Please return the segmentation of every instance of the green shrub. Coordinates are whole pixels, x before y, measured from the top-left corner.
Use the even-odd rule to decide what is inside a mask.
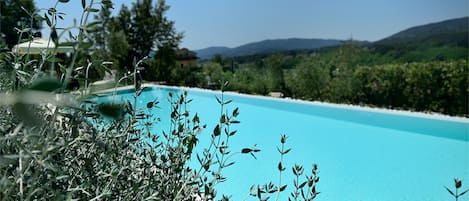
[[[468,64],[466,60],[460,60],[458,61],[424,62],[404,64],[391,64],[368,67],[359,67],[354,74],[354,90],[357,94],[353,102],[361,102],[386,107],[391,107],[409,109],[421,111],[427,111],[443,113],[455,115],[468,115],[468,102],[469,90],[468,86],[469,82],[467,75],[469,73],[467,68]]]
[[[208,126],[200,124],[199,114],[190,114],[186,107],[191,101],[186,92],[179,94],[169,93],[169,99],[171,112],[169,130],[158,133],[151,129],[154,124],[158,124],[160,118],[154,115],[159,106],[158,98],[145,104],[145,108],[137,107],[137,101],[144,88],[137,82],[138,70],[144,70],[145,60],[135,62],[132,72],[119,80],[133,80],[134,90],[133,100],[127,100],[123,102],[101,102],[89,93],[88,84],[72,93],[66,87],[74,77],[82,78],[86,84],[94,78],[89,77],[88,68],[92,67],[99,71],[104,71],[105,58],[94,58],[84,61],[77,56],[87,51],[89,46],[87,37],[93,29],[93,24],[87,24],[88,15],[98,11],[94,6],[101,4],[109,5],[111,1],[103,0],[97,4],[83,0],[83,14],[80,25],[73,27],[80,30],[76,41],[68,42],[75,47],[68,63],[59,63],[56,52],[45,52],[39,57],[33,60],[31,55],[19,55],[15,53],[2,53],[0,67],[3,72],[0,77],[0,171],[0,200],[192,200],[196,199],[209,200],[217,199],[228,200],[228,196],[222,195],[216,191],[216,185],[227,180],[222,171],[236,163],[230,159],[233,154],[254,154],[259,151],[254,146],[237,151],[229,147],[229,139],[236,135],[237,131],[232,129],[240,122],[236,119],[239,114],[238,108],[231,111],[224,109],[231,101],[224,98],[223,91],[228,86],[227,82],[221,85],[222,95],[216,98],[220,106],[220,120],[213,127],[210,144],[201,154],[197,154],[198,167],[189,167],[188,163],[198,142],[199,130]],[[44,17],[37,17],[35,12],[31,12],[32,17],[45,20],[53,32],[57,32],[55,25],[62,14],[52,7]],[[287,137],[282,137],[282,157],[289,151],[283,149]],[[310,195],[308,200],[312,200],[316,194],[308,191]],[[58,37],[70,30],[66,28]],[[67,0],[59,0],[58,3],[67,3]],[[295,166],[298,175],[301,168]],[[59,38],[52,38],[57,43]],[[314,165],[313,174],[317,171]],[[303,187],[297,187],[297,191]]]

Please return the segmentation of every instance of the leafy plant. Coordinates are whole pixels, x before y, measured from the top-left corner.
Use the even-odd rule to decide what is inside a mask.
[[[286,168],[283,164],[284,156],[290,152],[292,148],[285,148],[285,144],[287,140],[287,135],[281,135],[280,142],[281,146],[276,148],[280,155],[280,160],[277,167],[279,174],[278,184],[276,185],[272,182],[267,183],[263,185],[255,185],[251,186],[249,195],[256,198],[260,201],[265,201],[269,200],[271,195],[276,194],[275,200],[279,200],[281,192],[284,192],[288,185],[282,185],[282,175]],[[295,176],[293,183],[294,191],[290,193],[288,200],[306,200],[311,201],[315,199],[319,193],[316,188],[318,181],[319,183],[318,169],[317,165],[313,164],[311,172],[311,176],[304,176],[306,177],[305,181],[301,181],[299,177],[303,175],[304,169],[302,166],[298,165],[292,166],[292,171]]]
[[[203,164],[198,171],[193,170],[186,163],[191,156],[197,143],[200,130],[206,126],[201,124],[198,115],[191,116],[186,107],[191,101],[187,96],[187,92],[182,94],[171,94],[169,99],[172,110],[168,132],[156,133],[152,128],[161,118],[154,115],[160,101],[156,98],[142,107],[137,106],[137,100],[144,89],[137,81],[137,70],[142,70],[143,61],[135,62],[133,67],[134,72],[123,79],[133,79],[134,89],[133,100],[103,102],[88,93],[87,84],[83,93],[73,95],[65,92],[65,87],[72,77],[72,72],[84,73],[87,81],[88,75],[83,66],[75,67],[77,56],[88,48],[83,45],[93,25],[86,25],[87,14],[96,12],[95,2],[82,0],[84,12],[77,41],[72,43],[75,49],[71,57],[71,62],[62,67],[54,61],[47,58],[55,58],[55,52],[44,52],[38,60],[30,60],[29,55],[5,54],[0,67],[12,75],[1,79],[2,91],[0,105],[0,187],[0,200],[173,200],[214,199],[216,195],[215,185],[227,179],[222,176],[222,170],[234,164],[229,158],[236,152],[230,153],[228,139],[237,133],[230,129],[240,121],[235,120],[240,110],[225,111],[224,106],[230,104],[231,100],[225,100],[223,95],[217,99],[221,106],[220,122],[215,126],[210,147],[199,157]],[[61,14],[52,7],[44,19],[52,29]],[[55,64],[60,67],[63,76],[59,79],[55,75]],[[51,65],[50,73],[44,72],[43,65]],[[258,149],[246,152],[253,154]],[[102,0],[99,4],[110,3]],[[56,3],[68,3],[62,0]],[[94,62],[89,61],[88,67]]]
[[[458,192],[458,191],[462,186],[462,181],[459,179],[455,178],[454,181],[454,191],[450,190],[449,188],[445,186],[445,189],[454,197],[456,201],[458,201],[459,198],[463,195],[469,191],[469,189],[463,190],[462,192]]]

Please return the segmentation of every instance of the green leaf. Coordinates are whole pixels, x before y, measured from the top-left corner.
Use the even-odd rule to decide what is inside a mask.
[[[302,175],[304,170],[302,166],[298,165],[294,164],[296,165],[292,168],[294,174],[297,176],[298,176]]]
[[[459,194],[458,197],[462,196],[463,195],[469,191],[469,189],[468,189],[464,191]]]
[[[88,12],[98,12],[99,10],[100,9],[92,8],[86,8],[85,11]]]
[[[222,123],[222,124],[226,122],[226,120],[227,120],[225,115],[222,115],[220,118],[220,123]]]
[[[287,185],[283,185],[285,186],[280,187],[279,191],[280,189],[280,192],[282,192],[286,189]]]
[[[152,102],[148,102],[146,106],[148,107],[146,108],[152,108],[154,103]]]
[[[49,62],[54,63],[58,63],[63,61],[63,60],[57,57],[53,56],[54,57],[50,57],[46,60]]]
[[[231,162],[227,164],[223,167],[228,167],[234,164],[236,162]]]
[[[98,111],[101,115],[115,119],[119,119],[122,118],[124,113],[123,108],[124,108],[122,104],[110,103],[102,103],[98,105]]]
[[[281,143],[284,144],[286,143],[287,137],[287,136],[283,134],[282,136],[281,134]]]
[[[52,16],[52,15],[56,13],[58,11],[54,8],[49,8],[47,12],[48,12],[48,14]]]
[[[63,66],[60,66],[60,72],[64,74],[64,72],[65,74],[67,69]]]
[[[304,182],[298,186],[300,187],[298,188],[303,188],[307,183],[306,181]]]
[[[59,40],[58,42],[58,36],[55,26],[52,26],[51,29],[50,37],[56,45],[57,43],[58,45]]]
[[[45,12],[44,16],[47,24],[50,28],[52,25],[51,21]]]
[[[249,148],[243,148],[241,151],[241,153],[245,154],[248,153],[249,153],[253,150]]]
[[[197,113],[196,113],[192,120],[194,123],[199,123],[200,121],[200,120]]]
[[[34,82],[29,88],[31,90],[44,91],[48,92],[52,92],[60,88],[62,85],[57,79],[47,78],[46,79],[42,79]]]
[[[237,130],[233,130],[235,131],[230,132],[228,136],[232,136],[236,134]]]
[[[233,116],[236,117],[239,115],[239,108],[235,108],[235,109],[232,113]]]
[[[455,178],[454,181],[456,190],[457,189],[459,189],[462,185],[462,181],[459,179]]]
[[[86,1],[85,0],[81,0],[82,8],[85,9],[86,5]]]
[[[68,0],[57,0],[62,3],[66,3],[70,1]]]
[[[219,136],[221,133],[220,127],[218,124],[214,129],[213,133],[214,135],[215,136]]]
[[[278,165],[278,170],[280,171],[284,171],[286,168],[283,167],[282,162],[279,162]]]
[[[222,102],[216,95],[215,97],[216,99],[219,104],[222,104]]]

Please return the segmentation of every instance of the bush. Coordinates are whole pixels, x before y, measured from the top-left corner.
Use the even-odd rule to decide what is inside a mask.
[[[368,67],[361,67],[356,70],[354,74],[354,90],[357,94],[353,102],[363,102],[379,106],[401,108],[422,111],[429,111],[449,114],[454,115],[468,115],[468,100],[469,90],[468,85],[469,81],[467,76],[468,72],[466,59],[457,61],[425,62],[403,64],[391,64]]]
[[[223,84],[221,96],[216,98],[221,108],[220,121],[213,125],[210,145],[197,158],[200,165],[196,167],[190,167],[186,164],[191,157],[198,141],[199,130],[208,126],[201,125],[198,114],[190,114],[186,106],[192,101],[186,92],[179,94],[169,93],[169,99],[171,112],[170,129],[157,134],[151,129],[153,125],[159,123],[160,118],[154,115],[159,103],[158,98],[145,104],[144,108],[136,106],[143,89],[136,78],[144,65],[143,61],[136,62],[132,72],[120,80],[132,79],[134,86],[133,100],[103,102],[88,92],[88,86],[84,85],[79,91],[68,93],[66,88],[75,75],[89,81],[88,74],[83,71],[88,66],[102,67],[103,61],[83,61],[77,68],[78,55],[86,51],[84,44],[90,27],[84,18],[81,22],[77,41],[69,43],[76,47],[67,65],[57,64],[55,52],[45,53],[37,60],[31,60],[29,55],[3,54],[0,69],[5,72],[0,78],[1,99],[0,106],[0,200],[196,200],[212,200],[218,198],[228,200],[227,196],[220,196],[216,190],[216,185],[226,180],[222,171],[235,163],[229,159],[232,154],[248,154],[253,155],[260,150],[251,147],[236,151],[231,150],[227,141],[238,132],[232,128],[237,124],[238,108],[231,111],[224,109],[232,101],[224,99],[223,90],[227,87],[227,83]],[[96,11],[91,1],[88,5],[83,4],[84,16]],[[61,14],[53,9],[46,14],[47,20]],[[56,77],[55,64],[60,68],[60,74]],[[49,71],[42,69],[43,65],[51,65]],[[55,31],[54,25],[48,22],[49,26]],[[103,4],[111,3],[103,0]]]

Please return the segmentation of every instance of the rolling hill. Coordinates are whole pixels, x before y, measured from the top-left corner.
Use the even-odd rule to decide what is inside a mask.
[[[464,18],[459,18],[447,20],[439,22],[418,26],[412,27],[392,35],[376,42],[374,44],[380,45],[403,44],[425,43],[429,43],[429,45],[444,45],[459,46],[463,46],[467,47],[469,17],[462,17]]]
[[[390,36],[374,42],[360,41],[356,41],[360,44],[369,47],[372,52],[394,59],[406,61],[435,60],[448,59],[454,59],[467,57],[468,42],[468,33],[469,17],[464,17],[412,27],[404,30]],[[284,39],[266,40],[250,43],[233,48],[223,47],[212,47],[196,50],[197,56],[202,60],[208,59],[212,58],[215,54],[219,54],[224,57],[235,57],[253,55],[264,55],[272,53],[291,51],[312,50],[323,48],[333,48],[340,45],[345,41],[332,39],[311,39],[291,38],[289,39]]]
[[[376,53],[387,57],[394,61],[408,62],[419,61],[429,61],[455,59],[462,59],[468,57],[468,29],[469,17],[464,17],[418,26],[412,27],[370,44],[370,48]]]
[[[325,39],[311,39],[292,38],[288,39],[284,39],[266,40],[247,44],[237,47],[233,48],[223,47],[212,47],[196,50],[197,56],[202,59],[207,59],[212,58],[215,54],[219,54],[225,57],[232,57],[248,55],[257,54],[262,54],[278,52],[293,50],[307,50],[340,45],[342,42],[341,40]]]

